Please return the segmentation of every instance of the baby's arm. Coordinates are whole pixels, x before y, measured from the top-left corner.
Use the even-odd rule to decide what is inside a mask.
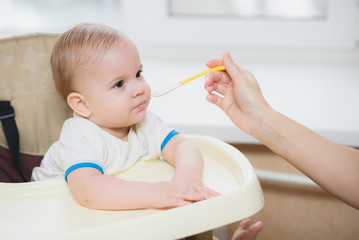
[[[83,167],[70,172],[67,178],[70,188],[75,198],[79,204],[92,209],[121,210],[151,208],[165,208],[182,206],[190,203],[194,201],[199,201],[201,197],[197,192],[187,185],[182,183],[164,182],[150,183],[146,182],[128,181],[109,175],[105,175],[95,168]]]
[[[175,167],[175,174],[171,182],[182,183],[187,185],[201,196],[201,200],[207,199],[207,198],[220,195],[218,193],[204,186],[202,179],[202,175],[204,164],[203,158],[199,148],[191,141],[187,139],[179,134],[177,134],[171,138],[171,140],[167,143],[162,152],[163,157],[171,164]]]

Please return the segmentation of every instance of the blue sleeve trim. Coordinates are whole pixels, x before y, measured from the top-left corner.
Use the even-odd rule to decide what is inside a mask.
[[[172,130],[166,137],[163,141],[161,145],[161,152],[171,138],[175,135],[179,134],[179,132],[175,130]]]
[[[89,162],[82,162],[84,163],[79,163],[74,165],[70,167],[66,170],[65,174],[64,178],[65,177],[66,182],[68,182],[67,179],[68,174],[74,170],[79,169],[77,168],[89,167],[97,169],[103,174],[104,174],[104,172],[102,168],[102,167],[97,164]]]

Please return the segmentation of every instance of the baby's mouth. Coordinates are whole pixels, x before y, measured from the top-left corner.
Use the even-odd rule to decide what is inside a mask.
[[[146,106],[146,101],[144,101],[142,102],[135,107],[134,110],[140,109],[144,109]]]

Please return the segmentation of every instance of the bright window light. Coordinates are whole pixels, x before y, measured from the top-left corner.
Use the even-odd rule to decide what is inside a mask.
[[[207,15],[211,16],[215,15],[246,18],[265,18],[288,19],[306,19],[321,18],[325,17],[325,12],[327,1],[325,0],[169,0],[170,11],[172,15],[191,15],[202,16]]]
[[[116,27],[121,25],[120,0],[36,0],[1,0],[0,17],[0,31],[2,34],[9,33],[46,32],[57,32],[62,31],[76,24],[84,22],[92,22],[101,23]]]

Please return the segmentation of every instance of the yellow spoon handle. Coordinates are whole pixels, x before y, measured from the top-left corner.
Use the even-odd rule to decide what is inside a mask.
[[[222,66],[213,67],[215,68],[210,68],[199,73],[195,75],[180,82],[181,85],[183,85],[195,79],[204,75],[209,72],[224,70],[225,70],[225,67],[221,65]]]

